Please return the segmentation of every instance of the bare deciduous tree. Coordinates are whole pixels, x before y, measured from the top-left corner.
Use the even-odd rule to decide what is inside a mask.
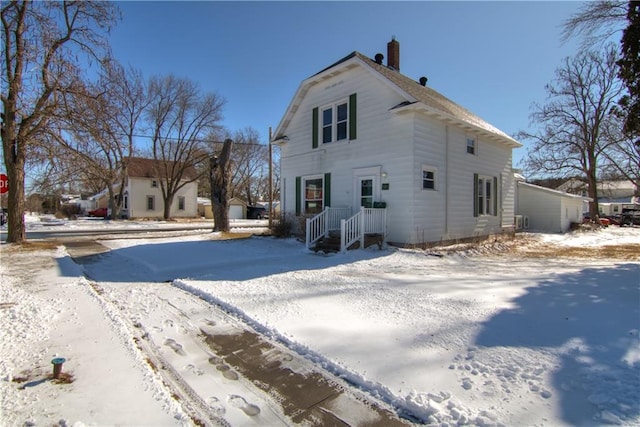
[[[616,53],[614,47],[610,47],[604,52],[583,52],[572,58],[565,59],[563,67],[556,70],[556,77],[553,83],[546,85],[548,96],[547,104],[541,106],[534,104],[531,118],[532,124],[539,125],[541,129],[533,133],[521,132],[519,137],[533,142],[525,162],[525,168],[535,173],[545,173],[552,177],[567,176],[580,176],[588,186],[589,196],[593,201],[590,205],[590,218],[596,218],[598,214],[598,196],[596,183],[599,171],[599,162],[604,153],[616,142],[606,138],[605,129],[611,119],[609,111],[616,103],[623,89],[616,77]]]
[[[116,21],[118,10],[114,3],[73,1],[53,2],[35,2],[23,0],[3,2],[1,7],[2,35],[2,51],[4,56],[1,62],[2,90],[0,97],[3,106],[1,131],[4,159],[9,182],[8,242],[22,243],[26,240],[24,220],[25,196],[25,166],[29,147],[41,141],[49,130],[50,121],[59,105],[59,94],[64,92],[80,78],[79,55],[84,54],[98,59],[107,48],[106,40],[100,35]]]
[[[627,1],[621,0],[605,0],[601,1],[585,2],[577,14],[564,21],[562,36],[562,40],[566,41],[571,38],[577,36],[583,36],[583,42],[584,46],[602,43],[606,41],[609,37],[622,30],[627,14]]]
[[[214,155],[210,157],[210,174],[211,198],[214,221],[214,226],[213,231],[225,232],[229,232],[229,189],[231,181],[231,154],[233,143],[232,139],[226,139],[223,145],[219,155]]]
[[[124,198],[128,159],[134,154],[134,140],[146,107],[149,103],[145,85],[140,72],[131,68],[126,70],[115,61],[103,62],[103,72],[96,84],[88,86],[65,97],[65,114],[60,120],[62,126],[58,135],[58,144],[63,148],[63,156],[59,159],[69,167],[70,160],[77,172],[76,177],[92,189],[107,190],[113,218],[119,218]]]
[[[231,197],[239,197],[243,199],[250,205],[255,205],[257,201],[266,197],[267,193],[263,191],[265,187],[266,180],[268,176],[268,146],[259,142],[259,132],[250,126],[236,132],[234,136],[234,149],[230,159],[233,165],[231,181]]]
[[[170,219],[172,201],[178,191],[189,183],[198,180],[197,165],[209,160],[204,137],[219,127],[224,100],[216,94],[202,94],[197,84],[190,80],[169,76],[152,78],[149,85],[150,101],[148,112],[148,118],[152,128],[152,153],[158,168],[158,175],[164,203],[164,219]]]

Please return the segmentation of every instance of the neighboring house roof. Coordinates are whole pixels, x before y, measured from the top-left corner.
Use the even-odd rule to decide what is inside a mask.
[[[374,60],[354,50],[354,52],[302,82],[288,108],[276,131],[274,141],[283,140],[285,130],[293,115],[297,110],[302,99],[310,87],[344,71],[358,66],[362,66],[380,76],[407,100],[391,108],[391,110],[400,111],[407,109],[417,109],[422,110],[446,122],[450,122],[471,130],[482,133],[491,138],[496,139],[512,148],[521,147],[520,143],[476,115],[452,101],[430,87],[425,86],[389,67],[378,63]]]
[[[608,194],[624,194],[632,197],[637,190],[637,186],[632,182],[628,180],[604,180],[597,183],[598,192],[604,197]],[[572,178],[557,187],[557,190],[564,191],[585,191],[589,187],[583,180]],[[606,196],[610,198],[612,196]],[[625,195],[620,197],[626,197]]]
[[[164,170],[170,169],[177,163],[172,161],[166,161],[137,157],[132,157],[128,159],[127,168],[127,173],[129,177],[148,178],[158,178],[162,176]],[[193,167],[187,167],[183,176],[183,179],[192,180],[197,177],[197,173]]]
[[[573,194],[536,185],[520,181],[517,183],[519,187],[520,186],[526,187],[534,190],[546,193],[560,197],[578,199],[589,202],[593,200],[591,198],[579,195]]]

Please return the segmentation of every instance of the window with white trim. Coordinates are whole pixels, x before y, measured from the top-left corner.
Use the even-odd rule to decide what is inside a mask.
[[[437,190],[436,183],[436,176],[437,172],[436,168],[431,167],[423,165],[422,168],[422,178],[421,176],[422,184],[422,190]]]
[[[304,213],[320,213],[324,208],[324,177],[320,174],[319,176],[303,177],[302,180],[303,199]]]
[[[158,187],[158,183],[157,180],[152,180],[151,182],[151,186],[152,188],[156,188]]]
[[[324,143],[330,143],[349,139],[348,138],[349,122],[349,109],[348,100],[343,100],[338,102],[321,108],[320,111],[321,124],[320,129],[321,134],[319,139]]]
[[[147,210],[153,211],[154,209],[155,211],[155,196],[149,195],[151,196],[147,196]]]
[[[479,175],[477,179],[476,195],[477,201],[476,205],[477,207],[477,213],[479,216],[484,215],[496,215],[494,199],[496,196],[495,179],[492,177]]]
[[[466,147],[467,153],[472,154],[476,154],[476,141],[474,137],[467,137],[466,142]]]
[[[183,196],[179,196],[178,199],[178,210],[185,210],[185,197]]]

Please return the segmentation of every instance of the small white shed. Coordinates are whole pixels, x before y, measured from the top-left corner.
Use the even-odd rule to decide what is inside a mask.
[[[561,233],[568,232],[572,223],[581,223],[583,216],[583,202],[591,199],[581,196],[567,193],[519,181],[517,184],[516,205],[516,215],[520,215],[528,217],[528,228],[535,231]]]

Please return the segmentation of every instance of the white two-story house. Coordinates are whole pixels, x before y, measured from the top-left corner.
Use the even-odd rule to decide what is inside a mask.
[[[161,184],[162,175],[158,166],[158,161],[151,159],[133,157],[129,159],[126,178],[122,214],[129,218],[162,218],[164,214],[164,200],[162,195]],[[170,210],[171,218],[192,218],[198,216],[197,201],[197,184],[195,171],[187,170],[183,180],[179,183],[180,187],[173,200]]]
[[[514,182],[512,167],[512,149],[522,145],[506,134],[426,85],[426,77],[417,81],[400,74],[399,43],[394,39],[388,43],[386,66],[380,53],[372,59],[358,52],[354,52],[318,73],[302,81],[274,134],[273,143],[281,146],[281,211],[309,218],[322,213],[327,207],[344,209],[355,215],[363,207],[385,208],[385,233],[387,242],[398,245],[408,245],[459,240],[514,231]]]

